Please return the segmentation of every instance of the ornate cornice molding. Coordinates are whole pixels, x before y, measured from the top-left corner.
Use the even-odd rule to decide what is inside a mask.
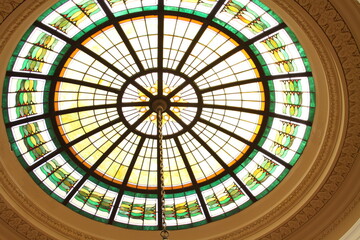
[[[5,35],[0,37],[0,50],[1,52],[4,48],[4,47],[8,42],[13,33],[18,29],[19,25],[23,23],[33,11],[46,2],[46,0],[37,0],[36,2],[29,7],[23,10],[22,14],[17,16],[16,19],[6,26],[7,27]],[[20,7],[20,4],[25,2],[27,0],[5,0],[4,3],[0,4],[0,27],[7,17],[19,7]]]
[[[263,240],[275,240],[288,238],[295,232],[317,215],[337,191],[346,178],[359,155],[360,148],[359,103],[360,96],[357,89],[360,89],[360,81],[359,83],[360,70],[358,66],[360,59],[359,50],[357,44],[344,20],[329,1],[323,0],[295,0],[318,24],[324,32],[334,49],[342,66],[347,86],[349,111],[345,140],[339,158],[329,176],[320,189],[299,212],[287,221],[261,238]],[[299,187],[297,187],[287,199],[259,220],[245,227],[216,239],[216,240],[235,239],[241,239],[250,236],[250,233],[265,226],[273,220],[277,212],[282,212],[290,210],[295,198],[305,192],[311,181],[315,180],[316,174],[326,163],[326,159],[320,155],[309,173]],[[287,1],[277,0],[272,0],[293,17],[313,43],[318,52],[319,56],[327,71],[327,75],[329,90],[331,111],[334,107],[339,106],[340,101],[336,97],[336,87],[335,83],[338,77],[338,73],[330,67],[331,58],[328,53],[324,49],[321,42],[317,41],[318,37],[314,35],[314,31],[308,31],[312,27],[305,21],[303,16],[299,16],[291,4]],[[360,200],[360,195],[358,194],[351,204],[345,209],[341,215],[320,234],[317,239],[324,239],[354,208]],[[337,116],[330,112],[329,117],[329,127],[324,139],[336,139],[335,128]],[[329,147],[326,142],[322,146],[321,152],[329,151]]]
[[[10,195],[11,199],[15,199],[16,201],[21,203],[21,206],[25,211],[43,224],[48,226],[60,233],[64,234],[63,235],[75,240],[79,239],[94,240],[100,240],[93,237],[67,225],[63,224],[57,219],[47,213],[41,209],[25,196],[24,195],[19,187],[16,186],[9,177],[2,169],[3,165],[2,167],[0,163],[0,175],[1,183],[6,192]],[[0,195],[0,218],[8,224],[12,228],[24,236],[28,239],[36,240],[41,239],[50,239],[55,239],[46,235],[40,230],[35,228],[32,224],[27,221],[10,206],[6,202]]]
[[[25,1],[26,0],[2,0],[0,3],[0,24],[18,7],[21,3]]]
[[[336,53],[345,75],[348,97],[348,119],[344,146],[336,163],[329,174],[327,179],[313,197],[291,218],[261,238],[265,240],[287,238],[316,216],[338,190],[346,179],[355,161],[359,157],[360,141],[360,94],[355,90],[360,88],[360,70],[358,66],[360,59],[359,48],[344,20],[334,7],[329,0],[294,0],[300,7],[312,17],[328,38]],[[42,210],[26,197],[3,169],[0,162],[0,183],[8,194],[17,201],[36,219],[43,224],[72,239],[97,239],[67,225],[63,224],[53,217]],[[263,228],[279,211],[283,212],[292,208],[293,203],[297,201],[299,196],[305,192],[307,187],[317,178],[316,174],[327,162],[326,156],[320,155],[303,182],[291,194],[286,200],[260,219],[245,227],[215,239],[237,239],[248,236],[257,229]],[[2,196],[0,192],[0,218],[9,225],[12,229],[28,239],[53,239],[18,213]],[[290,1],[272,0],[279,6],[289,12],[314,43],[315,47],[319,50],[318,54],[326,69],[330,69],[327,73],[329,91],[330,95],[337,91],[336,80],[339,74],[331,66],[328,55],[321,43],[316,41],[317,38],[308,23],[298,16]],[[4,49],[11,36],[32,11],[42,5],[47,0],[38,0],[28,8],[8,26],[5,36],[0,37],[0,51]],[[0,24],[4,22],[7,17],[26,0],[3,0],[0,4]],[[360,201],[359,193],[354,200],[344,211],[343,215],[325,229],[318,239],[322,239],[333,230]],[[328,139],[336,138],[336,111],[334,115],[330,113],[329,125],[333,126],[326,134]],[[333,96],[330,100],[330,106],[338,107],[340,102]],[[330,146],[325,142],[322,146],[322,152],[329,151]]]
[[[53,239],[43,233],[38,229],[32,225],[27,222],[29,221],[24,220],[22,216],[17,213],[13,208],[9,206],[7,202],[3,199],[1,195],[0,196],[0,219],[6,223],[7,223],[10,228],[11,228],[16,232],[23,236],[24,238],[34,240],[49,240]]]
[[[349,111],[345,141],[339,157],[327,180],[313,198],[294,216],[289,220],[262,238],[263,240],[278,239],[284,239],[289,237],[302,226],[311,220],[327,203],[341,186],[359,155],[360,144],[359,111],[359,95],[356,89],[360,89],[360,81],[359,83],[360,70],[358,66],[360,57],[358,46],[345,22],[340,15],[329,1],[321,0],[295,0],[318,24],[322,29],[331,43],[336,53],[344,71],[347,86]],[[324,239],[351,211],[359,201],[359,194],[346,209],[342,215],[338,217],[336,221],[326,228],[318,237],[318,239]],[[287,1],[278,1],[274,1],[291,14],[307,33],[310,38],[316,39],[311,32],[306,30],[310,28],[301,17],[296,14]],[[336,79],[336,72],[328,71],[330,95],[335,90],[334,85],[332,80]],[[237,239],[245,233],[241,230],[223,237],[219,239]],[[319,55],[325,65],[325,69],[329,69],[329,58],[325,52],[319,52]],[[308,180],[314,178],[314,169],[319,167],[319,164],[327,163],[320,157],[317,161],[321,159],[323,163],[318,163],[311,170],[306,179]],[[296,192],[300,191],[304,191],[304,187],[309,186],[305,183],[297,189],[291,196],[297,195]],[[326,139],[336,139],[335,133],[327,132]],[[286,210],[286,206],[281,206],[271,211],[282,211]],[[330,98],[330,105],[335,106],[338,102],[334,98]],[[334,117],[330,112],[330,125],[335,124]],[[318,42],[313,41],[317,50],[323,48],[315,45],[323,44]],[[326,146],[321,147],[326,149]]]
[[[331,43],[335,51],[342,66],[346,81],[348,97],[348,118],[345,140],[339,157],[327,180],[313,198],[303,208],[298,214],[263,238],[261,239],[284,239],[314,217],[327,203],[341,186],[359,155],[360,144],[359,111],[359,94],[357,89],[360,89],[360,81],[359,83],[360,70],[358,66],[360,58],[359,50],[357,44],[344,20],[329,1],[319,0],[296,0],[303,9],[310,14],[322,29]],[[329,226],[319,235],[317,239],[324,239],[351,211],[359,201],[360,196],[359,193],[352,203],[346,208],[341,216],[338,216],[337,220]],[[323,63],[327,64],[329,58],[323,53],[319,53]],[[335,77],[332,72],[330,82]],[[286,2],[277,1],[284,6]],[[330,99],[332,105],[337,103]],[[303,22],[300,18],[296,20]]]
[[[321,240],[325,239],[326,240],[326,238],[331,232],[335,230],[338,225],[350,214],[351,214],[358,204],[360,204],[360,193],[359,193],[352,203],[345,209],[343,214],[336,219],[336,221],[335,221],[326,228],[318,238],[314,239],[315,240]]]
[[[95,240],[98,239],[93,237],[61,223],[55,218],[46,213],[31,201],[25,197],[20,188],[16,185],[5,171],[3,171],[4,168],[0,161],[0,183],[6,193],[10,195],[12,199],[17,202],[32,216],[43,224],[47,225],[72,239],[80,239]],[[20,214],[1,196],[2,192],[1,190],[0,199],[0,218],[9,225],[9,227],[23,236],[27,239],[41,240],[54,239],[47,235],[46,235],[32,224]],[[18,17],[7,26],[6,34],[0,37],[0,53],[19,26],[25,21],[32,12],[48,0],[37,0],[23,11]],[[0,26],[8,16],[26,0],[4,0],[0,5]]]
[[[357,44],[344,20],[329,1],[319,0],[296,0],[303,9],[310,14],[322,29],[331,43],[337,55],[342,66],[346,81],[348,97],[348,118],[345,140],[339,157],[327,180],[313,198],[303,208],[298,214],[263,238],[261,239],[284,239],[314,217],[327,203],[341,186],[359,155],[360,144],[359,111],[359,94],[357,89],[360,89],[360,81],[359,83],[360,70],[358,66],[360,58],[359,50]],[[322,239],[344,219],[359,201],[359,194],[353,202],[336,221],[319,235],[317,239]],[[324,53],[320,53],[320,57],[323,63],[328,64],[329,59]],[[336,72],[332,72],[329,81],[334,79]],[[330,98],[331,106],[336,103],[334,99]],[[286,2],[277,1],[285,6]],[[330,121],[333,121],[333,117],[330,113]],[[330,139],[337,139],[333,135]],[[304,22],[298,18],[298,22]]]

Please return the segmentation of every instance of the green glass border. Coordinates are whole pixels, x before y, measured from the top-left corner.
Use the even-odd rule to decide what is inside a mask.
[[[198,11],[194,9],[190,9],[182,7],[170,6],[164,6],[164,9],[165,11],[180,12],[186,13],[192,15],[198,16],[203,18],[207,18],[208,16],[208,14],[204,12]]]
[[[217,18],[213,18],[212,21],[220,26],[225,28],[236,35],[238,38],[244,42],[248,41],[249,39],[238,30],[233,27],[229,24],[228,24],[221,20]]]
[[[2,95],[2,111],[4,119],[5,124],[9,123],[10,122],[10,118],[8,112],[8,96],[7,94],[9,90],[9,86],[10,78],[9,76],[5,76],[4,81]],[[8,137],[10,136],[8,131],[7,131],[8,133]],[[10,128],[5,128],[8,130]]]
[[[15,62],[26,41],[35,28],[35,26],[31,26],[25,33],[15,49],[7,67],[8,70],[12,70]],[[294,33],[286,26],[285,29],[293,41],[301,56],[307,71],[311,71],[310,64],[306,56],[303,48],[298,41]],[[311,76],[308,80],[311,91],[310,96],[310,109],[309,120],[312,121],[314,117],[316,101],[315,96],[315,86],[313,78]],[[10,77],[5,77],[2,101],[2,105],[5,123],[9,122],[7,99],[7,93]],[[25,168],[29,166],[24,159],[17,146],[11,131],[11,127],[6,129],[9,140],[13,142],[11,146],[23,167]],[[105,16],[83,29],[72,38],[77,41],[86,33],[109,20],[107,16]],[[234,34],[241,40],[245,42],[249,40],[242,33],[223,21],[213,18],[212,21],[228,30]],[[290,163],[291,165],[295,164],[306,145],[311,131],[311,126],[308,126],[303,139],[298,149]],[[36,176],[34,172],[28,173],[38,185],[53,198],[61,203],[63,200],[50,189]],[[58,65],[71,46],[67,42],[61,51],[58,54],[51,66],[48,75],[53,75]],[[113,13],[115,17],[121,16],[133,13],[145,11],[157,10],[159,6],[150,6],[148,7],[141,7]],[[260,194],[255,198],[260,199],[269,193],[272,189],[276,187],[289,171],[288,169],[284,169],[280,176]],[[205,18],[209,15],[202,12],[189,9],[165,6],[165,10],[172,11],[182,12]],[[240,206],[219,216],[212,217],[212,220],[218,220],[234,214],[252,204],[252,200],[248,200]],[[67,206],[76,212],[88,217],[97,221],[106,223],[108,220],[86,212],[69,203]],[[68,155],[64,149],[60,154],[71,167],[81,175],[85,175],[85,171],[76,164]],[[266,75],[271,75],[266,63],[256,47],[253,44],[249,46],[261,64]],[[158,230],[158,226],[140,226],[128,224],[124,224],[114,221],[113,225],[125,227],[125,228],[147,230]],[[52,141],[57,148],[61,148],[60,142],[56,139],[53,127],[49,119],[44,119]],[[282,20],[279,17],[259,0],[252,0],[256,4],[281,24]],[[195,223],[173,226],[169,226],[168,229],[173,230],[184,229],[201,225],[206,224],[206,219]],[[118,192],[119,189],[104,183],[93,177],[89,177],[88,180],[97,185],[114,192]],[[251,161],[258,152],[257,150],[253,150],[243,163],[238,166],[234,171],[236,173],[240,172]],[[124,195],[149,199],[158,199],[157,194],[145,194],[125,191]],[[37,20],[42,21],[58,7],[67,2],[67,0],[61,0],[46,11]],[[200,188],[202,191],[217,186],[232,177],[228,174],[216,181]],[[197,197],[204,199],[203,195],[198,196],[194,190],[181,193],[171,194],[166,194],[164,198],[176,198],[190,195],[197,195]],[[270,117],[267,123],[267,126],[258,145],[262,146],[269,132],[274,119]],[[44,99],[49,99],[50,81],[46,81],[44,93]],[[268,84],[270,89],[270,99],[275,98],[273,82],[269,80]],[[44,100],[43,109],[44,113],[49,113],[49,107]],[[270,101],[270,111],[274,111],[275,101]],[[41,75],[34,77],[41,79]],[[118,209],[112,209],[112,211],[118,211]]]
[[[262,185],[265,189],[256,196],[254,197],[258,200],[259,200],[267,195],[270,191]]]
[[[223,214],[216,216],[211,217],[212,220],[215,221],[220,220],[235,214],[241,211],[249,206],[254,203],[254,202],[249,199],[249,200],[243,203],[242,205],[238,206],[232,210],[231,210],[228,212],[224,212]]]
[[[40,17],[36,20],[41,21],[43,20],[53,12],[57,10],[56,9],[67,2],[69,1],[67,0],[59,0],[58,2],[53,5],[48,9],[41,15],[40,16]]]
[[[116,12],[113,12],[113,15],[116,17],[118,17],[133,13],[145,11],[149,11],[158,10],[158,6],[148,6],[144,7],[138,7],[130,9],[120,11]]]
[[[106,16],[102,18],[82,29],[76,34],[72,37],[72,41],[73,40],[77,41],[78,40],[90,31],[103,23],[108,21],[109,20]],[[90,17],[89,19],[92,21]]]

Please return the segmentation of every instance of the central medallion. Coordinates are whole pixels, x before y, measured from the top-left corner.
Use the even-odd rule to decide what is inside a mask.
[[[152,103],[152,110],[156,112],[159,112],[160,110],[161,113],[165,111],[168,107],[168,105],[166,99],[160,98],[159,99],[155,99]]]
[[[199,94],[191,84],[187,84],[185,88],[179,87],[187,83],[186,79],[172,73],[163,72],[162,76],[158,76],[158,72],[151,72],[136,78],[125,87],[123,95],[119,100],[119,110],[123,115],[129,125],[135,125],[137,120],[141,119],[145,120],[134,129],[148,136],[156,137],[157,112],[160,108],[163,114],[164,136],[166,137],[183,132],[191,125],[199,111]],[[162,78],[162,84],[159,83]]]

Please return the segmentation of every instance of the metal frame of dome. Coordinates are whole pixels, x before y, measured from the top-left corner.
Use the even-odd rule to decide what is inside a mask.
[[[260,143],[262,140],[264,132],[268,130],[268,119],[276,117],[293,122],[299,123],[311,127],[312,115],[309,119],[303,120],[290,116],[283,115],[270,111],[270,96],[268,83],[270,80],[277,79],[305,77],[306,78],[311,77],[311,72],[306,71],[299,73],[288,73],[274,77],[274,76],[265,72],[264,66],[259,59],[260,53],[254,54],[254,48],[249,47],[254,43],[286,27],[284,22],[258,35],[250,40],[245,41],[228,28],[223,27],[216,23],[212,20],[223,5],[224,1],[219,1],[206,18],[202,16],[189,14],[184,11],[175,12],[164,9],[164,3],[160,0],[158,4],[159,9],[155,10],[134,12],[126,15],[115,17],[106,3],[102,1],[97,2],[105,12],[110,22],[103,22],[75,40],[66,37],[56,30],[38,21],[33,24],[54,36],[67,42],[71,45],[67,50],[55,70],[53,74],[41,76],[36,73],[27,73],[9,70],[7,74],[8,79],[15,77],[31,79],[37,79],[54,80],[50,89],[50,93],[56,90],[56,82],[59,81],[78,84],[78,82],[68,78],[61,77],[60,74],[68,58],[76,49],[80,49],[115,72],[127,80],[125,85],[134,84],[135,80],[139,75],[143,75],[150,72],[157,72],[159,77],[158,81],[159,85],[158,90],[158,95],[162,95],[162,85],[163,81],[162,77],[164,72],[171,72],[184,77],[186,80],[183,86],[189,82],[196,80],[196,78],[218,64],[229,56],[238,52],[241,50],[246,49],[252,60],[255,64],[260,76],[254,79],[247,79],[251,82],[262,82],[265,89],[264,93],[266,100],[264,110],[260,114],[264,117],[262,125],[257,135],[256,139],[252,142],[245,139],[204,119],[200,119],[200,115],[194,116],[194,122],[200,121],[235,138],[237,138],[246,143],[252,150],[248,150],[241,158],[243,160],[237,162],[230,166],[222,161],[220,157],[212,150],[205,141],[198,137],[198,135],[178,117],[169,110],[168,114],[183,127],[184,132],[189,132],[213,155],[225,170],[223,173],[211,179],[211,182],[199,182],[192,173],[190,164],[186,161],[187,157],[181,146],[179,139],[176,136],[175,142],[185,163],[187,169],[189,173],[193,187],[186,187],[185,190],[194,191],[198,194],[207,223],[225,216],[211,216],[206,206],[205,199],[201,193],[205,186],[219,180],[223,179],[225,175],[230,175],[251,200],[253,203],[264,195],[254,196],[243,181],[239,179],[234,170],[244,163],[249,155],[253,153],[252,149],[265,153],[278,163],[282,164],[287,170],[291,169],[294,162],[290,163],[283,160],[279,157],[262,148]],[[180,71],[186,60],[185,56],[180,62],[179,65],[175,70],[168,69],[164,70],[163,61],[163,47],[158,48],[158,65],[156,69],[145,70],[140,60],[136,57],[137,55],[126,35],[121,28],[120,21],[138,17],[143,17],[146,15],[155,15],[159,16],[158,27],[158,45],[163,46],[164,27],[164,16],[173,16],[197,20],[203,23],[201,29],[195,37],[187,51],[184,55],[189,56],[203,33],[210,26],[214,27],[229,36],[237,42],[239,46],[210,64],[194,76],[189,78]],[[92,35],[109,25],[113,25],[123,40],[129,51],[134,58],[134,60],[141,73],[140,74],[129,77],[118,70],[112,65],[108,63],[81,44],[83,42]],[[26,162],[22,162],[28,172],[30,173],[37,168],[64,150],[67,149],[68,154],[73,162],[79,162],[67,148],[79,142],[91,136],[95,131],[91,131],[83,135],[73,142],[66,142],[60,132],[56,127],[58,123],[55,116],[81,110],[90,109],[94,110],[98,107],[75,108],[70,110],[55,110],[55,104],[49,104],[49,109],[42,115],[32,117],[28,117],[12,122],[7,117],[6,126],[9,128],[23,124],[46,117],[49,117],[51,124],[47,123],[49,129],[53,129],[56,138],[60,147],[51,153],[47,153],[33,164],[26,164]],[[98,180],[104,180],[93,172],[102,161],[99,161],[89,168],[81,164],[76,164],[86,172],[84,177],[74,187],[62,202],[66,206],[74,195],[75,195],[82,185],[90,176]],[[118,188],[119,193],[123,194],[127,190],[134,191],[134,188],[124,186],[130,177],[131,172],[129,169],[121,186],[122,187],[107,180],[104,181],[113,188]],[[146,135],[143,135],[139,145],[136,150],[133,159],[137,158],[141,149],[142,144],[145,140]],[[184,190],[181,188],[177,190],[168,189],[167,194],[179,194]],[[136,189],[137,193],[153,193],[158,194],[159,190],[148,191]],[[114,219],[117,211],[112,211],[111,215],[108,221],[110,223],[114,223]],[[117,196],[113,209],[117,209],[120,204],[121,198]],[[117,146],[114,144],[103,154],[104,158]],[[247,111],[250,113],[258,113],[260,112],[255,110],[248,110],[244,108],[237,108],[235,110]],[[141,136],[135,127],[128,125],[128,129]],[[49,94],[49,103],[55,102],[55,94]],[[95,130],[100,131],[114,123],[110,122]],[[148,94],[151,100],[146,106],[150,107],[150,103],[157,99],[152,95]],[[139,84],[135,83],[137,88],[144,92],[148,91]],[[235,108],[230,106],[221,106],[225,110],[234,110]],[[178,106],[194,107],[196,104],[182,104]],[[201,91],[195,87],[196,95],[201,96]],[[227,84],[226,87],[230,87],[236,85],[240,85],[237,82],[232,84]],[[240,208],[234,208],[231,213],[239,212]],[[114,90],[107,87],[101,86],[102,90]],[[11,140],[15,151],[17,147],[14,140]],[[83,82],[85,86],[94,87],[89,83]],[[213,87],[213,90],[220,89],[225,86]],[[132,164],[129,167],[130,170],[136,162],[132,160]],[[5,116],[8,107],[7,104],[4,108]],[[315,99],[311,99],[308,107],[312,107],[311,102]],[[10,131],[8,131],[10,139],[13,138]],[[36,181],[40,183],[36,176],[32,174]],[[119,113],[122,109],[116,104]],[[203,105],[201,101],[195,106]],[[143,120],[147,117],[140,117],[139,119]],[[158,211],[158,215],[161,216],[161,211]],[[125,90],[119,90],[122,94]],[[141,104],[135,104],[135,106],[141,106]],[[4,88],[5,93],[8,88]],[[157,201],[161,201],[158,196]],[[230,214],[225,212],[224,215]],[[304,143],[308,137],[308,133]],[[11,61],[10,66],[13,66]],[[126,105],[131,107],[131,104]],[[89,215],[85,212],[84,215]],[[19,49],[14,52],[18,52]],[[137,226],[131,226],[137,228]],[[96,219],[102,221],[101,219]]]

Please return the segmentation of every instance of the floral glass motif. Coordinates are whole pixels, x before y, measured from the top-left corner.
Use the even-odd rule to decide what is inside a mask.
[[[89,17],[94,14],[95,14],[100,11],[98,6],[96,2],[92,0],[84,0],[75,6],[68,9],[62,13],[61,12],[60,16],[53,20],[50,24],[52,26],[56,28],[65,33],[67,33],[68,28],[69,28],[74,25],[78,25],[83,21],[85,17]]]
[[[165,216],[168,228],[173,230],[199,226],[232,215],[258,201],[280,183],[301,156],[309,139],[315,112],[315,88],[310,66],[304,50],[295,35],[274,12],[258,0],[61,0],[41,15],[22,37],[9,62],[4,86],[2,108],[10,144],[21,164],[39,186],[60,203],[87,217],[102,222],[125,228],[148,230],[160,230],[162,211],[159,190],[158,135],[155,113],[152,104],[157,99],[163,99],[168,106],[163,116],[165,196]]]
[[[236,18],[243,22],[246,26],[248,28],[255,34],[265,30],[266,29],[270,26],[257,12],[252,10],[249,6],[244,4],[239,1],[234,0],[230,0],[225,6],[223,10],[224,11],[232,15]]]
[[[250,171],[246,177],[242,179],[247,186],[249,188],[252,190],[256,189],[260,184],[266,181],[270,174],[272,174],[275,170],[278,165],[270,159],[264,158],[262,165],[258,165],[256,169],[252,172],[251,173]]]
[[[118,215],[124,217],[144,220],[142,219],[149,220],[156,220],[156,207],[155,205],[135,204],[131,202],[127,202],[126,201],[122,202],[119,210]]]
[[[40,168],[43,173],[49,178],[51,182],[58,186],[58,188],[65,192],[69,192],[73,186],[74,186],[78,179],[77,179],[73,177],[54,159],[54,160],[48,162]]]
[[[29,71],[42,72],[42,69],[45,61],[45,57],[46,59],[49,51],[53,50],[56,45],[58,41],[59,40],[45,33],[41,33],[38,37],[38,38],[34,43],[34,44],[29,51],[23,63],[21,70],[25,71]]]
[[[201,209],[197,200],[195,200],[188,202],[184,202],[173,205],[165,205],[165,218],[169,220],[180,219],[184,219],[197,216],[202,214]]]
[[[92,189],[86,186],[84,186],[78,193],[75,197],[77,200],[87,205],[92,208],[97,209],[104,212],[110,212],[114,199],[109,197],[107,197],[103,194],[96,192]]]
[[[35,98],[33,93],[37,90],[36,89],[37,82],[33,80],[22,79],[18,81],[16,93],[16,108],[17,118],[20,118],[36,114],[36,110],[34,104],[34,100]]]
[[[240,189],[235,183],[234,183],[226,188],[225,188],[221,191],[210,195],[206,197],[205,198],[210,211],[214,211],[230,204],[244,196],[244,194]]]
[[[23,138],[23,142],[25,145],[30,155],[33,159],[34,160],[36,160],[40,158],[50,151],[47,148],[45,143],[46,143],[41,134],[37,123],[30,123],[19,127],[19,130]]]
[[[282,80],[284,92],[283,90],[284,96],[284,106],[283,113],[285,114],[289,114],[292,116],[300,117],[302,113],[302,93],[303,95],[301,88],[301,80],[297,79],[293,79],[289,80]]]

